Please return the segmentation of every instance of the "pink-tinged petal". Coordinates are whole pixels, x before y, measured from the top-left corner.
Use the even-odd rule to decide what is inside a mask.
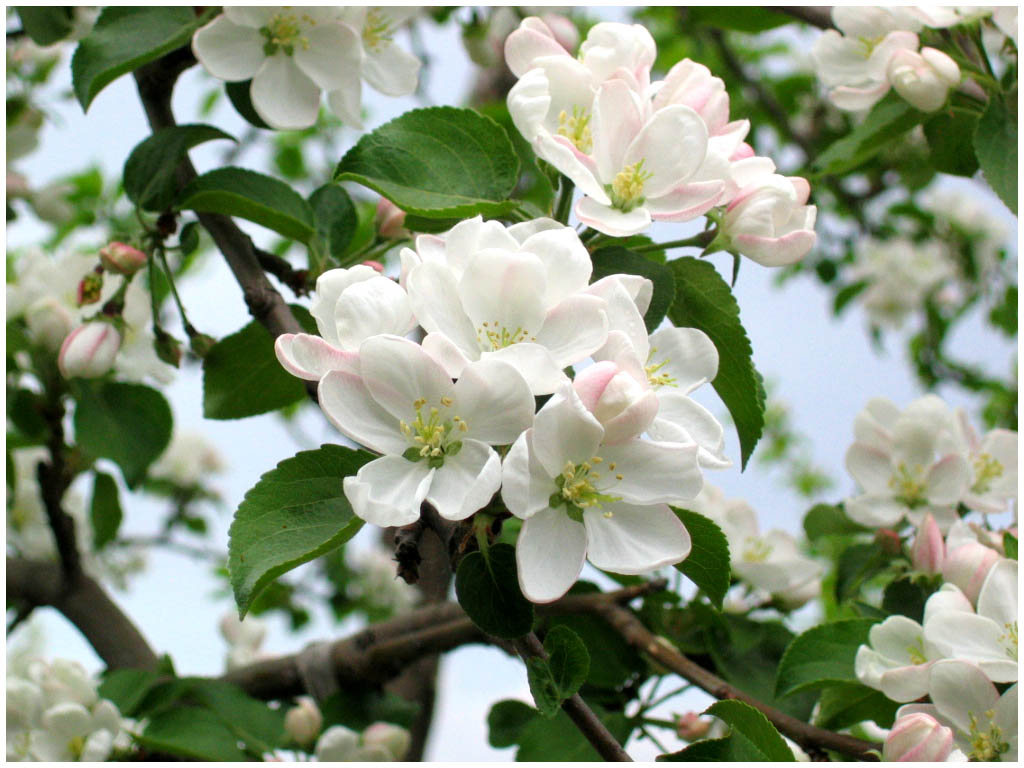
[[[593,160],[583,155],[565,137],[555,136],[542,132],[533,140],[533,147],[538,156],[550,163],[574,182],[577,188],[585,195],[607,206],[611,201],[598,178],[597,168]]]
[[[532,428],[518,437],[506,455],[502,468],[502,497],[509,511],[521,519],[527,519],[548,506],[551,495],[557,491],[557,487],[551,477],[537,459],[532,449]]]
[[[434,506],[440,516],[449,520],[462,520],[484,507],[498,490],[501,483],[501,463],[497,454],[490,446],[476,440],[468,439],[463,441],[461,450],[454,456],[446,457],[443,466],[436,470],[425,500]]]
[[[941,660],[932,665],[930,679],[930,692],[932,701],[939,713],[964,733],[971,732],[971,725],[968,713],[973,712],[979,719],[979,725],[983,723],[984,713],[994,708],[999,698],[998,691],[982,670],[975,665],[962,660]]]
[[[443,367],[451,378],[455,379],[459,378],[465,368],[471,361],[449,338],[442,333],[429,333],[424,338],[421,345],[425,351]]]
[[[1017,560],[1000,559],[989,572],[979,593],[977,610],[978,614],[990,618],[1000,626],[1005,626],[1018,621],[1018,564]]]
[[[643,160],[645,170],[652,175],[644,182],[644,194],[649,198],[657,198],[677,188],[697,171],[703,163],[707,154],[708,136],[707,129],[703,121],[695,111],[686,106],[672,105],[655,112],[631,142],[626,151],[622,167],[629,166]]]
[[[358,375],[358,354],[335,348],[319,337],[307,334],[283,334],[275,340],[275,353],[280,364],[293,375],[306,380],[318,381],[332,370],[340,370]]]
[[[396,283],[387,277],[377,276],[349,286],[335,306],[334,317],[338,339],[343,348],[354,350],[366,339],[376,334],[390,334],[402,336],[409,333],[416,325],[406,292]]]
[[[890,84],[886,79],[875,85],[863,88],[858,88],[847,86],[839,86],[829,91],[829,98],[837,108],[849,111],[856,111],[867,110],[883,98],[890,88]]]
[[[379,273],[365,265],[358,265],[345,269],[333,269],[325,271],[317,278],[315,293],[310,305],[310,313],[316,322],[319,334],[331,344],[338,347],[342,346],[337,334],[336,310],[342,295],[347,289],[357,283],[379,277]]]
[[[598,297],[580,293],[567,297],[547,313],[542,326],[536,335],[536,342],[548,350],[561,369],[582,361],[603,345],[607,339],[608,323],[604,301]]]
[[[688,221],[705,213],[720,202],[726,189],[725,182],[718,180],[696,181],[684,184],[657,197],[648,197],[644,204],[652,218],[661,221],[681,222]]]
[[[948,455],[937,462],[929,469],[926,479],[926,498],[933,505],[952,505],[959,501],[961,497],[967,489],[969,481],[969,470],[965,459],[958,455]]]
[[[947,612],[932,617],[925,630],[928,642],[942,657],[962,659],[978,665],[991,682],[1016,682],[1018,675],[1017,660],[1008,656],[1008,649],[1000,642],[1008,630],[987,617],[959,612]]]
[[[388,44],[378,51],[365,51],[362,67],[362,76],[371,86],[384,95],[396,97],[408,95],[416,90],[421,63],[418,58],[397,45]]]
[[[461,222],[451,229],[444,237],[444,249],[442,259],[459,278],[479,251],[491,249],[515,252],[520,250],[520,244],[499,220],[485,221],[479,216]],[[420,245],[417,239],[417,248]]]
[[[899,702],[908,702],[916,700],[928,694],[929,676],[931,663],[901,667],[888,671],[882,677],[878,688],[889,699]]]
[[[611,183],[614,177],[627,165],[626,154],[628,148],[643,126],[643,119],[635,94],[626,83],[620,80],[611,80],[601,84],[595,100],[592,120],[593,154],[597,164],[597,178],[606,183]],[[650,173],[651,168],[644,167]],[[648,164],[654,163],[653,158]]]
[[[543,217],[513,224],[503,228],[506,234],[519,244],[520,249],[533,252],[531,248],[523,248],[524,244],[535,235],[545,232],[560,231],[568,228],[559,222],[548,217]],[[540,254],[536,254],[545,261],[547,268],[551,270],[550,260],[545,258]],[[572,259],[579,257],[571,255]]]
[[[889,483],[893,472],[891,458],[887,452],[855,442],[848,449],[845,462],[849,472],[865,491],[870,494],[890,495]]]
[[[639,440],[635,440],[615,445],[602,445],[597,453],[603,460],[599,488],[629,504],[645,505],[661,503],[683,505],[699,493],[703,485],[703,477],[697,461],[697,446]]]
[[[495,351],[483,353],[482,359],[497,360],[511,365],[523,376],[534,395],[550,394],[568,381],[562,368],[547,348],[536,343],[523,342],[511,345]]]
[[[800,229],[775,238],[745,234],[736,235],[732,243],[739,252],[765,267],[774,267],[792,264],[804,258],[816,244],[817,236],[812,230]]]
[[[600,356],[596,353],[593,358],[613,362],[621,370],[626,371],[638,381],[643,382],[647,380],[647,373],[641,361],[637,350],[630,341],[626,333],[617,331],[610,331],[606,344],[599,350]]]
[[[896,524],[903,518],[907,511],[906,507],[888,496],[875,496],[867,494],[848,499],[844,503],[845,514],[852,520],[869,528],[890,527]]]
[[[369,523],[383,527],[408,525],[419,520],[421,503],[425,499],[435,474],[426,461],[412,462],[394,455],[381,457],[362,466],[355,476],[346,477],[343,483],[344,491],[356,515]]]
[[[316,121],[320,104],[320,88],[294,64],[291,58],[279,52],[265,60],[263,64],[253,78],[250,93],[254,109],[263,120],[278,130],[297,130],[312,126]]]
[[[473,324],[462,308],[458,292],[456,276],[446,265],[432,262],[425,262],[409,271],[407,289],[414,316],[428,333],[438,332],[443,334],[472,359],[476,359],[474,353],[478,356],[479,349]]]
[[[548,77],[544,69],[534,69],[525,73],[509,91],[507,98],[509,113],[516,128],[528,142],[532,142],[544,132],[552,101]]]
[[[224,15],[220,15],[197,31],[192,42],[193,53],[207,71],[216,78],[227,81],[240,81],[252,78],[259,69],[266,57],[263,48],[263,38],[256,29],[238,25]]]
[[[338,117],[345,124],[358,130],[362,129],[362,117],[361,96],[362,82],[361,78],[348,78],[342,86],[327,92],[327,103],[330,111]]]
[[[604,433],[603,428],[583,404],[567,380],[535,416],[533,431],[532,448],[539,462],[551,478],[557,477],[564,469],[567,461],[578,464],[588,460],[595,455]]]
[[[796,193],[797,199],[797,203],[800,205],[805,205],[809,199],[810,193],[810,186],[808,181],[801,177],[787,177],[792,184]]]
[[[926,602],[924,614],[924,625],[928,625],[934,617],[942,613],[951,611],[969,613],[974,613],[974,609],[970,601],[959,587],[951,583],[946,583],[936,592],[931,595]]]
[[[589,253],[572,227],[559,227],[555,229],[546,229],[531,236],[522,243],[521,250],[536,255],[541,261],[545,269],[546,281],[543,301],[546,306],[552,306],[575,293],[586,289],[591,276],[592,265]]]
[[[576,581],[582,569],[587,549],[587,534],[584,525],[571,520],[564,511],[545,509],[537,513],[524,522],[516,546],[516,550],[519,584],[524,595],[534,603],[548,603],[562,597]]]
[[[674,379],[672,386],[673,390],[688,394],[704,384],[712,382],[718,373],[719,358],[718,351],[709,337],[703,331],[693,328],[666,327],[656,331],[649,337],[651,364],[665,363],[656,373],[667,373]]]
[[[671,510],[665,505],[637,506],[620,503],[613,503],[601,508],[592,508],[584,511],[584,522],[587,533],[587,557],[592,564],[601,569],[623,574],[641,574],[662,566],[681,562],[691,551],[691,538],[685,527]]]
[[[940,574],[942,569],[945,556],[945,545],[941,531],[934,517],[928,512],[918,526],[911,552],[911,562],[916,570],[931,574]]]
[[[372,397],[359,376],[345,371],[336,370],[328,373],[321,379],[318,391],[318,398],[321,409],[334,426],[352,440],[377,452],[388,454],[402,454],[409,445],[400,432],[398,420],[381,407]]]
[[[543,264],[534,254],[494,249],[485,249],[477,253],[468,264],[458,284],[458,293],[462,306],[475,328],[475,334],[483,349],[494,348],[521,341],[534,341],[544,321],[545,309],[542,299],[545,290],[546,280]],[[511,339],[495,345],[488,338],[489,333],[507,334]]]
[[[577,201],[574,210],[577,217],[582,223],[605,234],[617,237],[625,237],[641,233],[650,227],[651,221],[650,211],[643,207],[636,208],[627,213],[601,203],[595,197],[583,197]]]
[[[569,54],[555,39],[551,31],[543,21],[536,17],[528,17],[521,22],[518,29],[509,34],[505,41],[504,49],[506,64],[516,77],[521,78],[530,70],[536,66],[537,59],[548,56],[568,56]]]
[[[602,361],[589,366],[577,373],[573,381],[573,388],[587,409],[592,412],[595,410],[602,394],[609,383],[620,371],[619,366],[609,361]]]
[[[458,414],[468,426],[468,435],[477,440],[494,445],[510,444],[525,430],[529,428],[533,422],[535,402],[528,383],[516,368],[499,360],[491,358],[472,363],[464,369],[454,388],[454,397]]]
[[[295,46],[294,55],[295,64],[305,74],[322,90],[329,91],[343,88],[349,79],[358,79],[361,59],[361,49],[359,37],[353,29],[343,23],[330,23],[311,27],[303,33],[309,44]]]
[[[645,432],[652,422],[658,411],[659,403],[657,395],[649,389],[636,401],[631,404],[614,417],[601,420],[605,430],[604,444],[615,445],[638,437]]]
[[[380,335],[369,338],[360,346],[360,366],[364,384],[371,395],[380,405],[397,419],[411,422],[416,418],[415,401],[426,400],[425,407],[440,407],[442,399],[453,396],[454,388],[452,382],[444,368],[417,344],[407,339],[395,336]]]

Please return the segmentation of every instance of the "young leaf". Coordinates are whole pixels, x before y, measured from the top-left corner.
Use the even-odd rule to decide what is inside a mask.
[[[525,726],[537,717],[537,712],[526,703],[516,700],[502,700],[493,705],[487,717],[488,729],[488,743],[495,748],[511,747],[517,743]]]
[[[740,321],[738,305],[728,285],[710,263],[691,257],[683,257],[668,263],[675,274],[676,296],[667,315],[677,327],[695,327],[705,332],[711,339],[719,353],[719,371],[712,384],[729,411],[736,426],[741,448],[741,469],[745,466],[763,431],[765,396],[761,377],[754,366],[750,342]]]
[[[71,62],[73,89],[83,109],[87,110],[95,96],[113,80],[188,43],[197,29],[205,24],[219,9],[211,7],[198,14],[191,6],[111,6],[103,10],[90,33],[78,44]]]
[[[813,542],[824,536],[835,535],[847,535],[870,531],[869,529],[849,519],[838,506],[827,504],[817,504],[806,513],[803,524],[805,534],[809,541]]]
[[[175,172],[182,159],[186,157],[188,150],[202,143],[217,139],[235,140],[232,136],[212,126],[196,124],[174,126],[158,130],[135,147],[126,160],[123,172],[123,182],[127,198],[145,210],[159,212],[167,210],[172,206],[178,190]]]
[[[90,509],[90,519],[93,530],[93,546],[97,551],[115,538],[122,520],[122,511],[120,506],[118,489],[115,481],[110,475],[96,471],[94,480],[93,491]]]
[[[518,638],[531,630],[534,614],[533,606],[521,593],[518,583],[514,546],[506,544],[496,544],[489,549],[486,557],[479,551],[472,552],[464,556],[459,563],[456,574],[455,587],[458,601],[472,621],[486,633],[502,638]]]
[[[961,112],[941,112],[925,122],[923,128],[930,151],[931,161],[937,171],[950,174],[971,177],[978,169],[978,163],[973,144],[978,121],[977,115]]]
[[[430,218],[470,217],[479,214],[495,216],[512,210],[517,204],[508,200],[518,180],[519,161],[508,135],[498,124],[472,110],[449,107],[432,107],[408,112],[364,136],[343,157],[336,170],[336,181],[351,180],[373,189],[409,213]]]
[[[538,709],[546,718],[554,717],[563,701],[576,693],[587,679],[590,663],[590,656],[581,638],[566,626],[556,626],[549,631],[544,641],[544,647],[549,659],[534,658],[528,659],[527,668],[529,685]]]
[[[592,282],[609,275],[623,273],[638,275],[650,279],[653,284],[653,294],[644,321],[649,334],[659,326],[675,297],[676,290],[674,276],[671,270],[665,265],[642,256],[620,246],[612,246],[596,250],[592,255]]]
[[[854,670],[854,662],[859,645],[867,643],[869,630],[876,622],[872,619],[849,619],[818,625],[796,637],[787,649],[779,665],[776,689],[777,696],[786,696],[799,691],[837,682],[858,682]]]
[[[241,168],[227,167],[211,171],[192,180],[181,193],[176,207],[201,212],[210,212],[243,218],[272,230],[288,238],[307,243],[314,232],[314,216],[310,205],[286,183],[269,176]]]
[[[564,711],[559,710],[553,718],[536,717],[524,726],[519,736],[519,748],[516,754],[516,762],[595,762],[601,759],[596,750],[575,726]],[[626,742],[632,729],[631,721],[621,712],[606,712],[596,704],[590,703],[591,708],[616,740],[621,744]]]
[[[72,7],[56,6],[17,6],[16,10],[21,22],[23,30],[34,43],[40,46],[48,46],[58,42],[68,36],[72,31],[74,19],[74,13]]]
[[[168,710],[152,717],[138,741],[150,750],[203,761],[244,761],[250,759],[238,746],[238,738],[230,728],[211,714],[207,708],[188,706]]]
[[[314,212],[316,235],[323,245],[324,252],[338,261],[342,258],[358,227],[358,215],[349,195],[340,185],[328,184],[317,189],[308,200]]]
[[[247,612],[253,600],[266,585],[282,574],[339,546],[352,537],[362,525],[362,520],[356,518],[342,488],[342,479],[357,472],[360,467],[373,458],[371,454],[334,445],[324,445],[316,450],[302,452],[279,463],[276,468],[264,474],[256,485],[247,492],[235,515],[229,533],[229,571],[236,601],[241,617]]]
[[[902,705],[889,699],[881,692],[858,683],[844,683],[829,686],[822,691],[816,718],[816,725],[831,730],[840,730],[870,719],[883,728],[890,727],[895,718],[896,710]]]
[[[795,758],[780,734],[761,712],[748,704],[735,700],[723,700],[712,705],[703,713],[718,717],[730,726],[729,735],[722,739],[699,741],[677,753],[659,756],[658,761],[726,761],[749,762],[794,762]]]
[[[147,468],[164,451],[170,440],[172,428],[172,414],[169,406],[162,394],[144,385],[107,381],[82,383],[77,394],[77,403],[73,419],[76,443],[88,456],[108,458],[119,465],[129,488],[134,488],[143,480]]]
[[[911,106],[895,93],[891,93],[872,108],[862,123],[853,128],[847,135],[835,142],[822,152],[813,163],[814,170],[821,174],[836,174],[843,173],[859,166],[871,159],[886,146],[901,139],[903,134],[921,122],[925,115]]]
[[[1009,532],[1004,532],[1003,539],[1005,553],[1007,558],[1014,560],[1018,560],[1018,539]]]
[[[712,521],[700,514],[686,510],[673,508],[674,512],[687,529],[691,538],[691,553],[681,562],[674,567],[689,578],[705,593],[716,608],[721,610],[723,600],[730,583],[730,553],[726,537],[719,527]]]
[[[987,182],[1013,213],[1017,214],[1018,142],[1017,117],[1015,109],[1011,111],[1010,106],[1000,97],[995,95],[990,98],[988,107],[979,120],[974,138],[974,146],[982,172]]]

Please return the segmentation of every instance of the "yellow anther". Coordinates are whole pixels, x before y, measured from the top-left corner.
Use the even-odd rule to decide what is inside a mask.
[[[621,474],[617,474],[616,473],[615,478],[620,481],[623,480],[624,476]]]
[[[574,105],[571,117],[565,109],[559,113],[557,134],[566,138],[581,152],[585,154],[590,154],[593,148],[592,133],[589,124],[590,116],[579,105]]]
[[[452,398],[445,396],[440,399],[442,406],[449,407],[453,404]]]
[[[922,477],[924,473],[921,466],[915,465],[911,470],[905,463],[900,462],[888,483],[889,488],[893,490],[896,498],[911,508],[919,506],[925,502],[924,494],[925,488],[925,483]]]
[[[643,170],[644,160],[640,160],[636,163],[627,166],[616,175],[611,184],[606,187],[614,207],[625,212],[629,212],[644,202],[643,192],[646,181],[652,178],[653,174]]]
[[[972,462],[975,475],[975,481],[971,488],[972,493],[986,493],[991,487],[992,481],[1002,476],[1004,472],[1004,467],[999,461],[987,453],[981,453],[973,458]]]
[[[366,15],[362,32],[362,38],[366,47],[373,51],[378,51],[386,43],[391,41],[393,34],[391,23],[378,8],[371,8]]]

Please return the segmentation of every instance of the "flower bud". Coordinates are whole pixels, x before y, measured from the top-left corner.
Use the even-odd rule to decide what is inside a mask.
[[[316,744],[315,755],[319,762],[346,762],[356,760],[359,750],[359,734],[344,726],[336,725],[327,729],[320,737]]]
[[[133,247],[121,242],[113,241],[99,251],[102,264],[108,271],[125,275],[132,275],[147,263],[147,257],[145,253]]]
[[[610,445],[640,435],[652,422],[658,410],[658,399],[654,391],[640,383],[636,378],[613,362],[603,361],[591,365],[576,375],[573,386],[586,407],[605,428],[604,442]]]
[[[942,570],[943,578],[948,582],[955,584],[973,604],[976,603],[979,592],[990,570],[1000,558],[998,553],[978,542],[966,542],[947,553]]]
[[[933,516],[929,512],[923,519],[918,527],[911,553],[911,559],[914,569],[930,574],[936,574],[941,573],[945,556],[945,546],[942,534]]]
[[[289,736],[299,745],[306,748],[313,744],[319,734],[323,719],[320,711],[312,699],[304,696],[297,699],[296,706],[291,707],[287,712],[285,718],[285,729]]]
[[[547,25],[557,43],[570,52],[575,51],[579,45],[580,39],[579,31],[575,23],[568,17],[561,14],[550,13],[540,16],[541,20]]]
[[[112,368],[122,343],[121,333],[110,322],[92,321],[79,326],[66,337],[59,351],[58,366],[61,373],[67,378],[77,377],[90,378],[102,376]]]
[[[197,332],[190,335],[190,346],[193,352],[200,358],[205,358],[213,347],[218,341],[207,334]]]
[[[73,329],[74,325],[74,318],[69,308],[52,296],[47,296],[33,303],[25,310],[25,318],[30,334],[35,341],[50,350],[55,351],[59,350],[64,340]]]
[[[815,206],[807,204],[811,188],[805,179],[771,174],[740,190],[729,204],[722,220],[720,237],[728,248],[740,253],[767,267],[788,265],[800,261],[816,243],[814,228],[817,210]]]
[[[890,528],[879,528],[875,534],[875,543],[884,551],[890,554],[898,554],[902,551],[901,541],[898,533]]]
[[[180,364],[182,353],[181,343],[175,337],[158,327],[155,327],[156,335],[153,343],[155,352],[158,358],[169,365],[177,368]]]
[[[941,725],[933,716],[923,713],[913,713],[898,718],[884,743],[882,760],[887,762],[892,761],[919,762],[944,762],[953,749],[953,733],[951,729]]]
[[[378,722],[371,725],[363,732],[362,739],[364,747],[368,749],[381,748],[390,754],[393,761],[400,761],[405,758],[411,743],[411,737],[409,731],[396,725],[382,722]]]
[[[710,729],[711,723],[709,720],[701,719],[696,712],[690,711],[676,717],[676,730],[678,737],[686,741],[694,741],[705,737]]]
[[[378,203],[376,211],[376,221],[378,232],[382,238],[396,239],[408,237],[410,233],[404,228],[405,212],[389,200],[382,197]]]
[[[83,277],[78,286],[76,298],[78,306],[83,306],[95,303],[99,301],[101,297],[103,286],[103,275],[101,270],[97,272],[92,272]]]
[[[373,260],[367,260],[363,262],[362,261],[362,265],[367,266],[381,274],[383,274],[384,270],[384,265],[377,261]]]
[[[897,50],[890,60],[887,71],[887,77],[898,94],[914,107],[925,112],[932,112],[941,108],[945,103],[949,89],[959,83],[961,75],[958,65],[946,54],[936,49],[925,47],[919,53],[906,49]]]

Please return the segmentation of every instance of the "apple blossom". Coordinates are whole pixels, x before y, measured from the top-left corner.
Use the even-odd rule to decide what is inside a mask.
[[[941,573],[945,556],[945,543],[940,529],[933,516],[928,512],[917,527],[914,543],[911,549],[911,562],[916,570],[930,574],[936,574]]]
[[[885,741],[882,756],[883,761],[917,761],[938,762],[945,761],[953,750],[953,730],[943,726],[933,717],[924,713],[911,713],[897,719]]]
[[[359,734],[343,725],[333,725],[324,731],[318,739],[314,750],[316,758],[319,762],[341,762],[354,761],[360,759],[359,748]]]
[[[723,247],[737,251],[764,266],[784,266],[801,260],[817,242],[814,227],[817,210],[815,206],[807,204],[811,188],[805,179],[772,174],[758,179],[755,183],[740,190],[728,205],[722,218],[720,236]]]
[[[52,296],[46,296],[39,299],[27,307],[24,314],[26,324],[31,338],[41,344],[49,350],[55,352],[59,350],[64,340],[74,328],[75,320],[71,310],[56,298]]]
[[[323,723],[322,714],[313,699],[307,696],[301,696],[296,699],[296,705],[288,709],[285,715],[285,729],[289,736],[299,745],[303,747],[308,747],[316,741]]]
[[[855,659],[855,674],[861,683],[882,692],[891,700],[901,702],[913,701],[928,693],[929,670],[933,663],[946,656],[927,641],[924,626],[906,616],[894,615],[870,628],[868,644],[859,646]]]
[[[573,387],[583,403],[605,429],[604,441],[607,445],[637,437],[647,429],[658,410],[658,398],[652,390],[646,388],[631,374],[610,361],[603,361],[590,366],[578,373],[573,381]]]
[[[896,51],[889,61],[887,72],[887,76],[896,92],[914,107],[925,112],[935,112],[945,104],[949,90],[960,82],[961,74],[957,63],[944,53],[934,48],[924,47],[919,53],[904,49]]]
[[[114,324],[102,321],[92,321],[78,327],[66,337],[59,351],[58,364],[61,374],[67,378],[77,377],[92,378],[101,376],[111,370],[121,346],[122,336]]]
[[[974,541],[961,544],[949,550],[943,564],[942,574],[945,580],[959,587],[973,604],[976,601],[989,572],[1000,559],[999,554],[992,549]]]
[[[261,657],[260,648],[266,635],[266,626],[263,621],[250,615],[245,620],[240,620],[235,611],[229,611],[223,615],[219,623],[219,631],[229,646],[226,661],[226,668],[230,671],[250,664]]]
[[[815,42],[810,53],[819,78],[829,90],[829,98],[836,107],[845,110],[866,110],[882,99],[889,90],[888,65],[898,50],[916,51],[919,45],[917,34],[899,29],[882,33],[878,37],[873,33],[848,32],[848,36],[829,28]]]
[[[562,596],[573,585],[587,559],[598,568],[624,574],[638,574],[684,559],[690,551],[690,535],[666,503],[683,503],[697,494],[703,482],[696,458],[696,447],[634,439],[612,445],[603,444],[604,430],[567,381],[535,416],[534,425],[519,436],[506,456],[502,470],[502,497],[509,511],[524,521],[516,547],[519,583],[525,596],[536,603],[550,602]]]
[[[106,270],[124,275],[132,275],[147,264],[147,257],[145,253],[131,246],[121,242],[113,241],[99,250],[101,262]]]
[[[150,467],[148,473],[150,477],[164,479],[186,488],[198,485],[210,475],[223,472],[225,468],[224,460],[215,447],[202,433],[191,431],[175,432],[168,447]]]
[[[965,412],[961,408],[957,413],[958,436],[962,443],[962,447],[968,458],[971,478],[969,487],[962,500],[971,509],[988,514],[998,514],[1006,510],[1009,500],[1017,500],[1017,432],[1004,429],[993,429],[980,439],[968,420]]]
[[[856,264],[852,272],[857,279],[866,281],[869,285],[862,295],[862,303],[873,322],[899,328],[907,315],[920,309],[926,296],[955,274],[945,248],[938,242],[915,243],[907,238],[898,237],[887,241],[862,240],[855,246]]]
[[[408,752],[411,742],[411,735],[407,729],[388,723],[378,722],[370,725],[363,731],[362,740],[364,748],[370,749],[379,748],[384,750],[392,757],[388,759],[395,761],[402,761]]]
[[[500,458],[491,446],[510,443],[529,425],[533,416],[534,402],[527,383],[514,367],[497,359],[483,360],[466,365],[455,385],[444,368],[416,343],[396,336],[378,335],[365,340],[360,347],[356,372],[333,370],[320,381],[319,402],[327,418],[347,437],[385,455],[362,466],[356,475],[344,478],[344,490],[357,516],[379,526],[406,525],[419,519],[421,501],[430,502],[444,519],[462,520],[483,507],[497,490],[501,480]]]

